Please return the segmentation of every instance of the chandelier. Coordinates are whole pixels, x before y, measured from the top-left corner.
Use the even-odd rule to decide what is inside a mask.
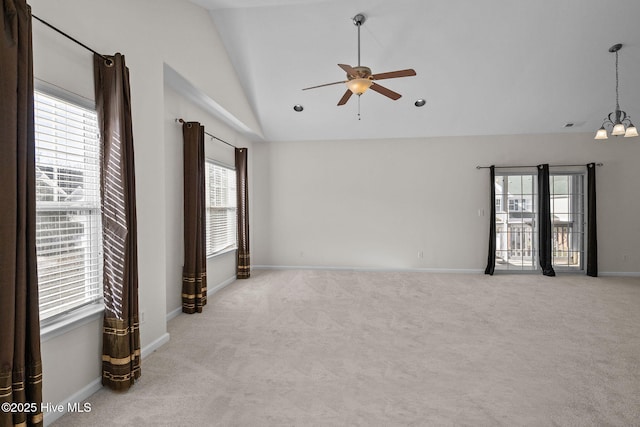
[[[638,136],[638,131],[631,121],[629,115],[624,111],[620,110],[619,103],[619,95],[618,91],[619,87],[618,70],[618,52],[621,48],[623,44],[617,44],[609,48],[609,52],[615,53],[616,88],[616,107],[615,111],[610,113],[606,116],[600,129],[597,130],[595,139],[608,139],[608,136],[606,127],[612,127],[611,135],[616,136],[624,135],[624,137],[634,137]]]

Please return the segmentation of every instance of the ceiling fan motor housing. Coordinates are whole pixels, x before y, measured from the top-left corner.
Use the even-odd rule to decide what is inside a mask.
[[[347,72],[347,78],[350,80],[357,78],[361,78],[366,79],[370,78],[372,74],[371,70],[369,67],[361,66],[352,67],[352,68],[356,73],[356,75],[351,75]]]

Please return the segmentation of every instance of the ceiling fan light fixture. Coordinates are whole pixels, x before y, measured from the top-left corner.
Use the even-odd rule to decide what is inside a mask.
[[[353,94],[360,95],[367,91],[372,85],[373,81],[367,78],[355,78],[346,82],[347,87]]]

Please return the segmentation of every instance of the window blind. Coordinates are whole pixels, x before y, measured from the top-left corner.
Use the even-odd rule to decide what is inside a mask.
[[[36,159],[36,243],[38,270],[40,318],[45,320],[100,299],[102,294],[101,225],[100,202],[100,154],[97,119],[94,111],[36,90],[34,100]]]
[[[206,231],[207,253],[208,256],[236,247],[237,238],[236,197],[236,179],[235,170],[221,166],[212,162],[206,162]]]

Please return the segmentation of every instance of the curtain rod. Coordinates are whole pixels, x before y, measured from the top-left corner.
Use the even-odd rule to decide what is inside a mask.
[[[519,166],[495,166],[496,169],[509,168],[535,168],[539,165],[533,165],[529,166],[525,165],[521,165]],[[549,167],[572,167],[585,166],[585,164],[567,164],[563,165],[549,165]],[[488,169],[491,167],[489,166],[476,166],[476,169]],[[596,163],[596,166],[603,166],[603,163]]]
[[[215,136],[205,131],[204,132],[205,134],[209,136],[213,139],[215,139],[231,147],[236,148],[238,148],[237,147]],[[175,119],[176,123],[182,123],[184,124],[188,122],[186,122],[181,118],[177,118]]]
[[[105,60],[110,65],[113,61],[105,56],[97,52],[81,42],[74,38],[52,25],[38,17],[32,14],[32,17],[39,21],[60,34],[79,45],[89,51],[99,56]]]

